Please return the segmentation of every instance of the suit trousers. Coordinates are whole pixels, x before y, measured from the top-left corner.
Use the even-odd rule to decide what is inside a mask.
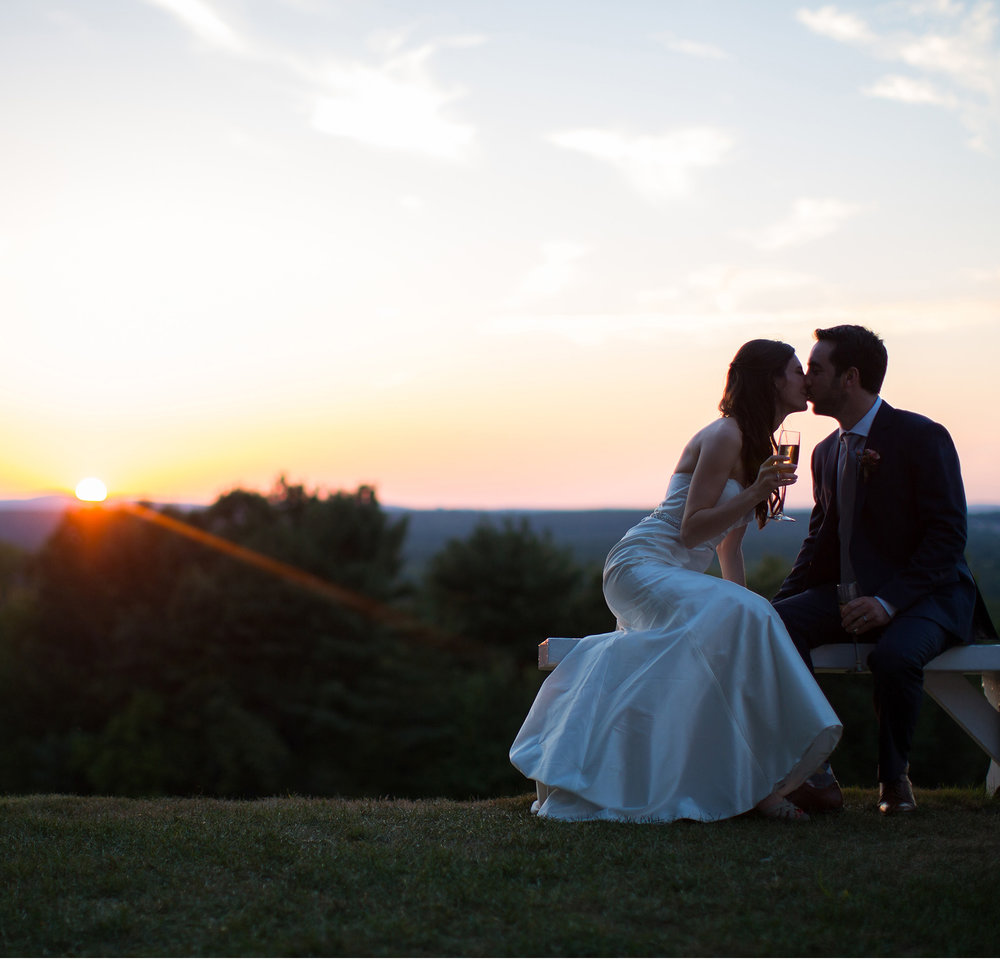
[[[859,635],[858,641],[877,645],[867,661],[873,676],[873,697],[878,726],[878,780],[883,783],[894,781],[907,772],[909,754],[923,695],[923,667],[955,642],[955,638],[935,621],[902,613],[893,618],[886,627]],[[806,664],[812,669],[810,649],[824,644],[853,642],[854,638],[841,627],[835,586],[830,584],[815,587],[776,602],[775,607]]]

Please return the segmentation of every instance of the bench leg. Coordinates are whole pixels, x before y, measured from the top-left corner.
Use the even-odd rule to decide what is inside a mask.
[[[1000,686],[995,680],[996,675],[984,675],[983,681],[985,697],[980,695],[962,674],[925,671],[924,689],[982,749],[992,758],[987,780],[987,789],[992,795],[1000,785],[1000,716],[995,705]],[[986,689],[988,677],[994,685],[992,692]]]
[[[984,695],[994,710],[1000,711],[1000,673],[984,673],[982,680]],[[1000,763],[995,757],[991,762],[987,775],[986,785],[987,793],[992,796],[1000,792]],[[1000,723],[1000,714],[998,714],[998,723]]]

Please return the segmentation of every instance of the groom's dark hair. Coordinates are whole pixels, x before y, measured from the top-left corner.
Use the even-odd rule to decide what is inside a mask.
[[[881,388],[887,368],[887,352],[881,337],[861,325],[844,325],[815,330],[814,335],[818,341],[831,343],[833,348],[829,357],[837,376],[852,366],[858,370],[860,385],[867,392],[877,394]]]

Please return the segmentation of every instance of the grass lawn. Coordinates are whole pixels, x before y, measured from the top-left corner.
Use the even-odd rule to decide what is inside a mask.
[[[920,810],[910,817],[880,818],[872,790],[850,789],[845,813],[799,825],[774,824],[752,815],[716,824],[641,825],[543,822],[529,813],[530,796],[477,802],[342,800],[285,798],[242,803],[191,798],[145,800],[44,796],[0,798],[0,944],[6,956],[137,956],[675,956],[997,956],[1000,952],[996,884],[1000,850],[1000,802],[974,790],[916,791]]]

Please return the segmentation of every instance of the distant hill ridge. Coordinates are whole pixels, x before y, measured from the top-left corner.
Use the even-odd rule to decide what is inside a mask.
[[[499,526],[508,521],[518,524],[524,519],[535,534],[548,534],[557,545],[569,548],[579,563],[602,563],[609,549],[626,530],[648,514],[649,510],[631,509],[562,510],[489,510],[453,509],[413,510],[388,506],[385,511],[393,518],[408,517],[408,533],[403,552],[408,572],[416,572],[451,538],[467,538],[479,523],[486,522]],[[0,540],[29,551],[38,550],[57,526],[65,510],[76,501],[52,497],[27,501],[0,501]],[[747,560],[752,563],[765,553],[793,556],[804,534],[808,514],[802,513],[800,524],[771,524],[761,533],[752,528],[745,541]]]
[[[626,530],[650,512],[639,509],[550,510],[496,510],[450,509],[416,510],[388,506],[385,511],[392,517],[408,517],[408,533],[403,552],[408,573],[416,573],[451,538],[465,539],[481,521],[498,526],[508,521],[518,524],[524,519],[534,533],[550,535],[554,543],[571,550],[578,563],[602,564],[607,552]],[[64,509],[75,501],[69,498],[44,497],[28,501],[0,501],[0,541],[33,552],[41,547],[60,521]],[[808,511],[790,511],[797,523],[769,523],[762,531],[751,523],[744,540],[744,552],[748,566],[754,566],[763,556],[772,555],[791,563],[808,529]],[[1000,566],[1000,507],[972,508],[969,517],[969,559],[988,557]],[[978,576],[981,564],[973,563]]]
[[[65,494],[54,494],[27,499],[15,500],[0,500],[0,512],[18,511],[22,512],[27,511],[33,512],[46,511],[50,512],[54,511],[61,512],[77,502],[75,498]]]

